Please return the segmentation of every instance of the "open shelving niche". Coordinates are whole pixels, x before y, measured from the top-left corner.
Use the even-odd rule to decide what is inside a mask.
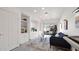
[[[27,24],[28,16],[27,16],[24,14],[22,14],[21,17],[21,33],[27,33]]]

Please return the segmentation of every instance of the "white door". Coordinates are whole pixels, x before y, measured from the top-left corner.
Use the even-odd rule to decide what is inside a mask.
[[[3,50],[3,51],[8,50],[8,28],[7,15],[8,17],[7,13],[1,10],[0,11],[0,51]]]
[[[0,9],[0,51],[3,50],[3,51],[8,50],[10,50],[18,46],[19,45],[18,42],[19,33],[18,35],[19,31],[18,33],[19,30],[18,29],[18,23],[19,19],[18,21],[18,15],[16,13],[8,11],[9,10],[4,10]]]
[[[16,48],[19,44],[18,42],[19,38],[19,34],[18,23],[19,22],[17,14],[13,13],[9,13],[8,20],[8,25],[9,23],[8,28],[8,34],[9,38],[8,42],[9,46],[9,50]]]

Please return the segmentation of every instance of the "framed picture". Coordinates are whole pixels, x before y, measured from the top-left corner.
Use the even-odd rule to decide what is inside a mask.
[[[79,28],[79,16],[76,16],[75,19],[75,27],[78,28]]]
[[[31,31],[36,32],[37,30],[37,29],[33,27],[32,29],[31,27]]]

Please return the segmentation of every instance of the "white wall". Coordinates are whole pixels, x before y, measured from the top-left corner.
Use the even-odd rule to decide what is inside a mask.
[[[40,27],[38,26],[40,26],[39,23],[40,22],[34,21],[31,20],[30,22],[30,39],[34,39],[38,38],[39,32]],[[38,29],[36,30],[38,31],[33,32],[31,29],[32,28]]]
[[[40,20],[42,19],[37,19],[37,21],[31,18],[30,19],[30,38],[31,40],[36,39],[38,40],[41,36],[41,32],[42,33],[44,29],[43,28],[43,21]],[[31,31],[32,26],[33,27],[37,29],[37,31],[35,32]]]
[[[59,23],[58,24],[58,32],[59,32],[63,31],[62,32],[71,36],[79,36],[79,28],[76,28],[75,25],[75,19],[74,18],[75,14],[72,13],[75,8],[66,8],[61,18]],[[64,30],[64,19],[67,19],[68,21],[68,30]],[[62,29],[60,27],[60,22],[62,25]]]

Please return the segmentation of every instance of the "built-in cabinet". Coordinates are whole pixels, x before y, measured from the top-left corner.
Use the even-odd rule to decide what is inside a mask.
[[[27,33],[27,24],[28,16],[27,16],[23,14],[21,16],[21,33]]]
[[[20,44],[22,44],[26,42],[31,38],[29,38],[30,36],[30,20],[28,15],[24,13],[21,13],[21,29],[19,30],[21,30],[20,34],[21,32],[20,40]]]

